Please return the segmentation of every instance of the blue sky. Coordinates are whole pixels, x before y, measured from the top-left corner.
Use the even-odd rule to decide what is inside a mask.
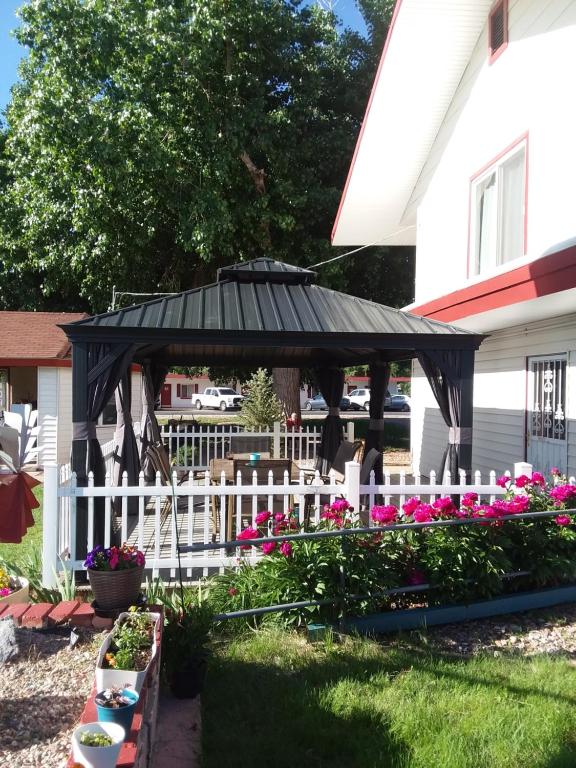
[[[10,97],[10,88],[17,78],[17,67],[24,51],[10,34],[11,30],[17,26],[18,20],[15,14],[16,9],[23,4],[23,0],[0,0],[0,110],[4,109]],[[335,5],[336,12],[342,19],[345,25],[363,31],[365,30],[362,18],[353,0],[336,0]]]

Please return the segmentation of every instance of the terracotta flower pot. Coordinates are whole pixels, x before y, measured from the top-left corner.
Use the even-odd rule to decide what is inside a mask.
[[[106,611],[126,608],[136,603],[141,588],[144,566],[118,570],[104,571],[88,569],[88,576],[95,600],[99,608]]]

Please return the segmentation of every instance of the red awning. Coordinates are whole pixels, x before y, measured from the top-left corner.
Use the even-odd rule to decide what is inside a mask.
[[[0,474],[0,542],[7,543],[20,543],[30,527],[34,525],[32,510],[40,506],[31,489],[40,484],[40,482],[23,471],[18,473]]]

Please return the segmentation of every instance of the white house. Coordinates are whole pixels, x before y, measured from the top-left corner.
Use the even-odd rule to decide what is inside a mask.
[[[483,470],[504,470],[523,457],[545,472],[553,465],[576,475],[576,215],[576,143],[574,139],[576,104],[571,92],[576,63],[576,0],[398,0],[333,232],[333,245],[416,244],[416,301],[410,308],[414,313],[489,334],[476,355],[473,466]],[[447,432],[422,371],[415,365],[412,389],[412,443],[414,464],[423,471],[438,467]]]
[[[2,311],[0,315],[0,414],[16,404],[29,403],[38,410],[38,432],[39,464],[50,462],[67,463],[70,458],[72,429],[71,396],[72,379],[70,345],[64,333],[57,325],[73,322],[87,316],[79,313],[66,313]],[[100,418],[96,431],[101,444],[112,438],[116,422],[115,405],[111,402]],[[134,420],[140,419],[141,411],[141,376],[138,370],[132,370],[132,415]]]

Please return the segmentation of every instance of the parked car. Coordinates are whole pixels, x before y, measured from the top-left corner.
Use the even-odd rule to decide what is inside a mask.
[[[363,410],[368,411],[370,402],[370,388],[357,388],[348,394],[348,398],[350,402],[350,408],[357,410]]]
[[[400,411],[409,412],[411,409],[411,404],[410,397],[402,394],[393,395],[390,399],[390,403],[387,407],[391,410],[396,411]]]
[[[322,395],[318,394],[307,400],[304,406],[305,410],[309,411],[316,410],[326,410],[328,407],[325,400]],[[349,409],[350,405],[350,401],[348,397],[342,397],[339,407],[341,411],[345,411]]]
[[[238,408],[244,398],[234,390],[228,387],[209,387],[203,393],[194,395],[194,405],[197,410],[201,410],[203,407],[210,408],[216,408],[225,411],[231,408]]]

